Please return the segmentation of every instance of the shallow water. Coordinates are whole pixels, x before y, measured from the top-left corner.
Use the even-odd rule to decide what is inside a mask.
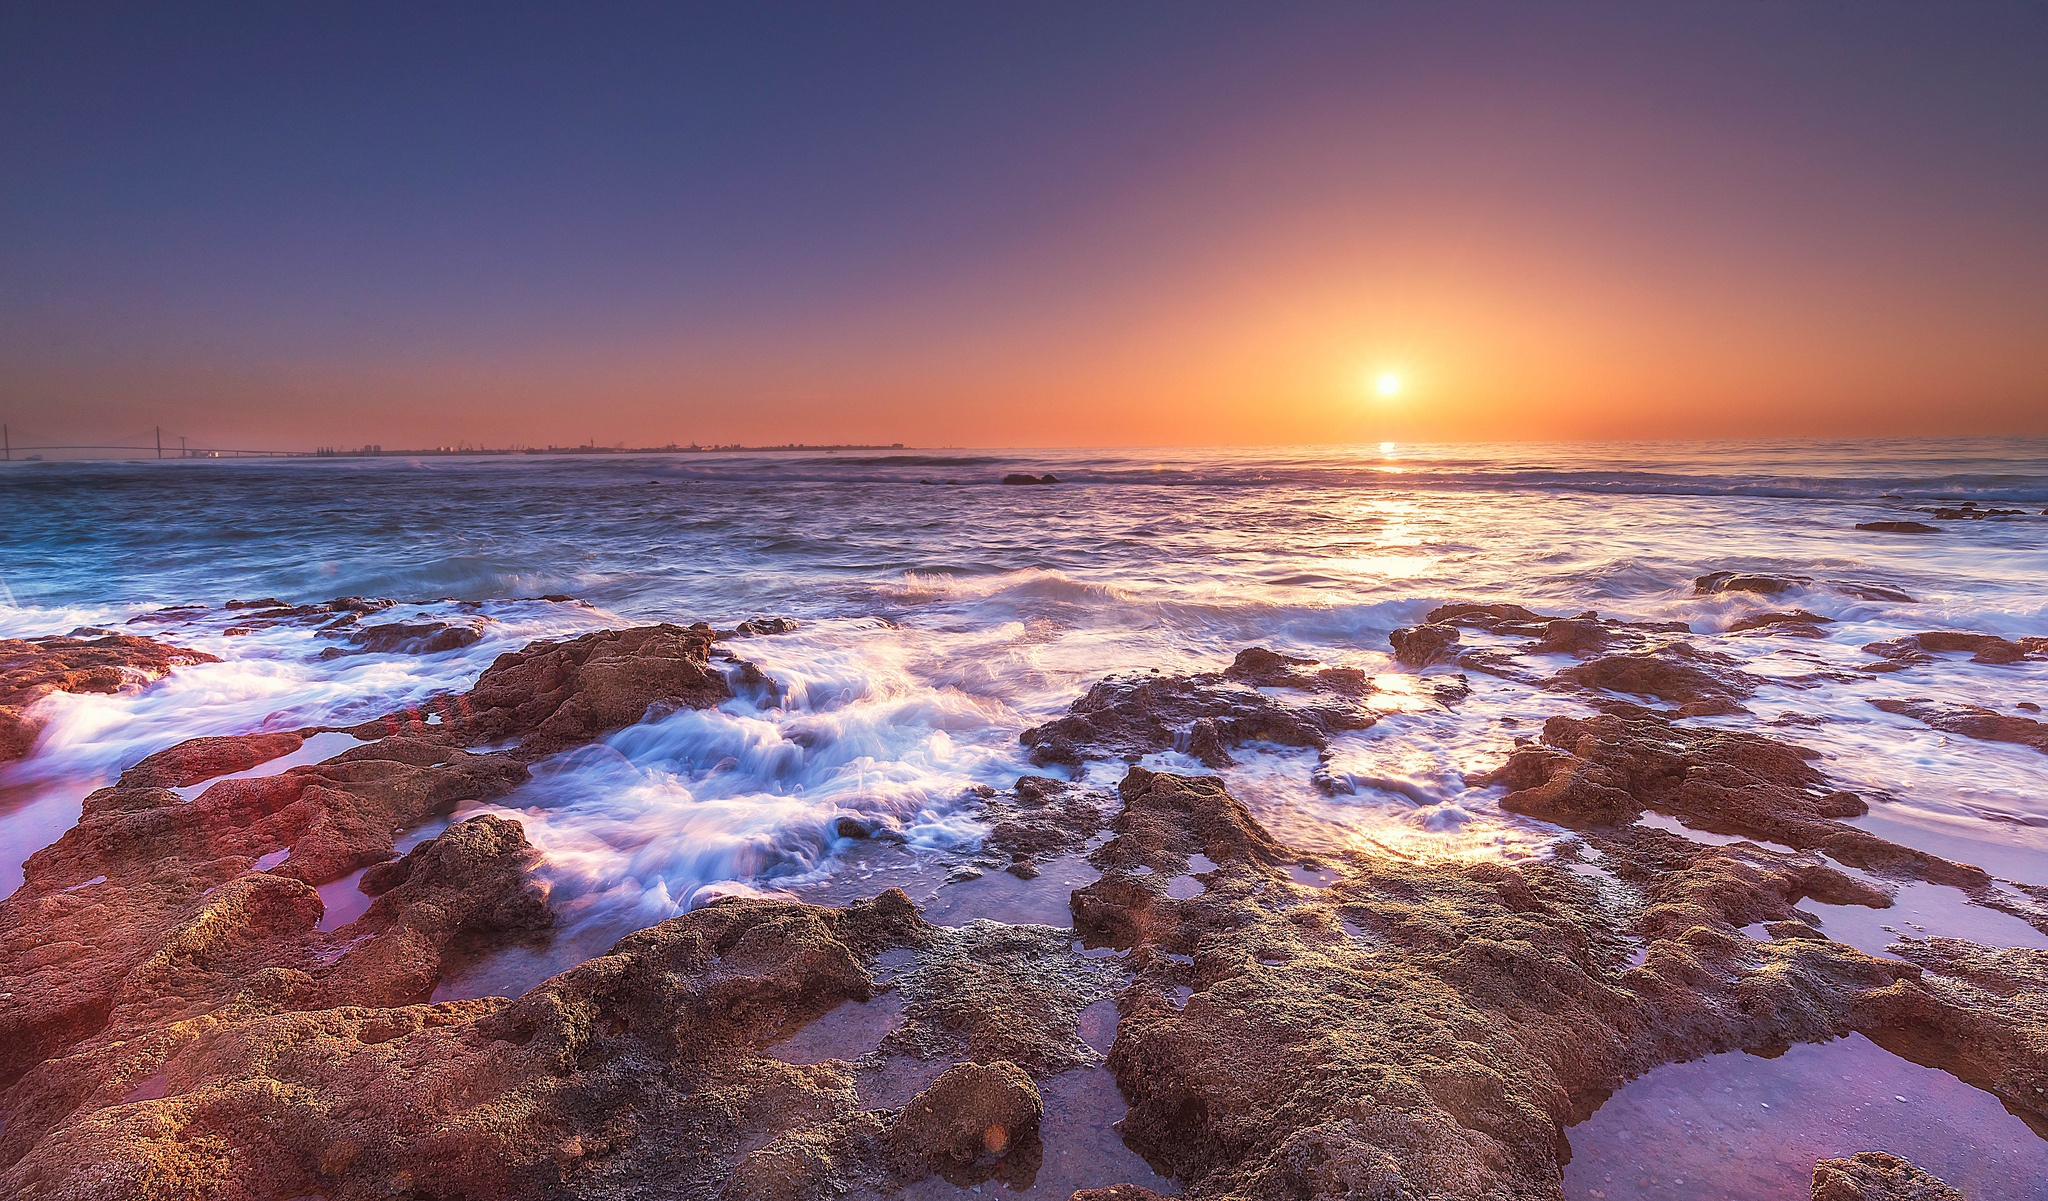
[[[1828,1043],[1796,1046],[1772,1058],[1737,1052],[1656,1069],[1616,1093],[1589,1120],[1567,1131],[1573,1157],[1563,1173],[1567,1201],[1807,1201],[1815,1161],[1874,1149],[1902,1156],[1961,1190],[1972,1201],[2038,1201],[2048,1173],[2048,1144],[1992,1097],[1945,1074],[1892,1056],[1859,1034]]]
[[[1312,752],[1248,750],[1228,773],[1233,791],[1280,834],[1305,846],[1428,859],[1544,856],[1559,831],[1499,810],[1497,792],[1464,784],[1577,701],[1483,674],[1455,706],[1436,698],[1443,667],[1419,678],[1391,663],[1385,635],[1447,600],[1516,601],[1546,612],[1690,623],[1694,639],[1767,679],[1746,717],[1713,719],[1811,745],[1831,775],[1872,800],[1865,828],[2026,884],[2048,885],[2048,754],[1942,734],[1868,704],[1879,697],[1920,696],[1999,708],[2048,701],[2048,663],[1985,667],[1958,654],[1892,674],[1864,675],[1865,643],[1930,629],[2048,635],[2048,441],[1456,446],[1197,452],[1020,452],[0,465],[10,536],[0,547],[0,636],[35,636],[94,626],[148,633],[222,657],[131,694],[49,698],[36,753],[0,771],[0,892],[18,885],[22,860],[75,821],[81,796],[147,754],[189,736],[360,722],[466,687],[497,655],[536,639],[643,621],[795,616],[796,633],[727,643],[780,683],[778,697],[751,690],[716,710],[660,716],[537,766],[531,783],[488,807],[524,822],[561,919],[554,942],[450,967],[437,996],[515,992],[606,947],[617,936],[735,890],[841,901],[899,884],[944,925],[984,916],[1065,925],[1065,890],[1094,876],[1076,859],[1027,884],[979,859],[978,787],[1005,788],[1031,767],[1016,737],[1109,672],[1219,668],[1252,644],[1361,669],[1375,679],[1376,727],[1336,738],[1327,768],[1336,796],[1311,787]],[[306,626],[242,629],[230,597],[316,601],[356,593],[407,602],[370,620],[456,618],[481,623],[482,641],[441,655],[319,654],[337,645]],[[1826,930],[1860,946],[1924,931],[2030,946],[2018,921],[1949,896],[1910,890],[1896,912],[1821,913]],[[1941,534],[1913,537],[1855,531],[1856,522],[1911,517],[1914,504],[1965,499],[2028,510],[2024,517],[1939,522]],[[1694,595],[1693,577],[1723,568],[1811,577],[1786,595]],[[1798,607],[1836,620],[1819,639],[1720,633],[1746,614]],[[994,482],[1012,470],[1056,473],[1064,483],[1024,489]],[[335,924],[360,904],[345,880],[325,886]],[[890,841],[840,837],[847,816]],[[1123,765],[1098,764],[1086,779],[1111,787]],[[1205,770],[1171,753],[1155,765]]]

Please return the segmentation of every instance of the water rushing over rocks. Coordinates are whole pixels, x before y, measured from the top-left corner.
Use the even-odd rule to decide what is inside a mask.
[[[1861,446],[1811,461],[1700,450],[1690,460],[1218,455],[1168,464],[1083,456],[652,460],[597,463],[40,466],[0,477],[37,530],[0,615],[20,755],[0,768],[0,1192],[26,1197],[1673,1197],[1671,1179],[1622,1170],[1631,1140],[1670,1136],[1636,1100],[1688,1071],[1745,1089],[1739,1052],[1795,1059],[1849,1046],[1969,1111],[2010,1115],[1966,1129],[1842,1119],[1773,1134],[1732,1112],[1714,1116],[1724,1177],[1832,1197],[1932,1194],[1988,1147],[2009,1170],[1949,1180],[1974,1199],[2024,1196],[2048,1168],[2048,796],[2040,529],[1954,496],[2048,500],[2048,462],[1991,462],[1983,449]],[[114,528],[163,547],[96,577],[83,560]],[[1825,1070],[1784,1076],[1769,1097],[1826,1109],[1840,1091]],[[1855,529],[1891,511],[1943,522],[1944,538]],[[364,555],[324,522],[384,523],[389,550]],[[205,522],[209,504],[251,513],[247,548]]]

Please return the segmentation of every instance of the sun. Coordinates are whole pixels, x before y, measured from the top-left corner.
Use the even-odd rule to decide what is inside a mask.
[[[1378,394],[1383,397],[1393,397],[1401,391],[1402,381],[1397,374],[1389,372],[1379,374],[1375,382],[1375,387]]]

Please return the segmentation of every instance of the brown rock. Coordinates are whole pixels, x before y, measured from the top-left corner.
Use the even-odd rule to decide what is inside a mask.
[[[2005,665],[2048,656],[2048,637],[2028,637],[2013,641],[1995,635],[1953,631],[1919,633],[1900,639],[1868,644],[1862,649],[1900,666],[1910,666],[1932,662],[1934,654],[1948,652],[1970,652],[1974,663]]]
[[[1460,637],[1457,629],[1450,625],[1429,623],[1424,625],[1394,630],[1388,635],[1396,661],[1410,667],[1420,668],[1455,658]]]
[[[108,694],[148,685],[179,666],[219,661],[217,657],[139,636],[112,634],[96,637],[46,637],[30,639],[0,639],[0,763],[26,757],[43,723],[27,711],[40,699],[55,692]]]
[[[1823,1160],[1816,1164],[1811,1189],[1811,1201],[1965,1201],[1965,1195],[1904,1159],[1884,1152],[1866,1151],[1849,1157]]]
[[[1920,699],[1877,698],[1870,701],[1872,705],[1887,712],[1909,717],[1941,731],[1979,740],[2014,743],[2048,753],[2048,723],[2000,713],[1986,708]]]
[[[1733,699],[1750,695],[1755,685],[1747,675],[1679,644],[1652,653],[1608,655],[1563,669],[1553,680],[1566,684],[1605,691],[1656,697],[1665,701],[1684,703]]]
[[[1043,1109],[1040,1094],[1028,1074],[1015,1064],[1000,1060],[990,1064],[955,1064],[906,1106],[891,1128],[891,1137],[905,1154],[934,1166],[947,1163],[969,1163],[1000,1157],[1024,1141],[1035,1137]]]
[[[530,762],[642,720],[653,706],[705,708],[731,698],[726,678],[708,663],[714,633],[707,624],[685,628],[664,624],[623,630],[595,632],[562,643],[543,641],[499,657],[462,699],[442,706],[439,723],[428,725],[416,711],[362,724],[350,731],[366,738],[402,733],[454,746],[520,739],[516,756]]]
[[[1915,521],[1875,521],[1856,524],[1855,528],[1860,531],[1893,533],[1898,534],[1932,534],[1941,532],[1939,528]]]
[[[1719,571],[1696,577],[1694,591],[1698,596],[1729,592],[1746,592],[1767,595],[1774,595],[1813,583],[1810,578],[1801,576],[1780,576],[1757,573],[1742,573],[1731,571]]]
[[[1128,758],[1179,748],[1206,765],[1220,767],[1231,763],[1230,749],[1253,741],[1326,750],[1334,733],[1369,728],[1376,719],[1367,709],[1333,703],[1299,706],[1284,704],[1247,685],[1213,672],[1186,676],[1135,673],[1105,678],[1071,705],[1066,716],[1024,731],[1019,740],[1032,749],[1034,763],[1076,765],[1089,759]]]
[[[118,783],[121,788],[180,788],[248,769],[297,751],[304,741],[296,732],[267,733],[194,738],[150,755],[123,773]]]
[[[1802,609],[1795,609],[1790,611],[1753,614],[1739,619],[1728,627],[1729,634],[1761,629],[1769,633],[1818,638],[1827,636],[1818,627],[1833,623],[1834,619],[1811,613]]]
[[[1595,620],[1577,619],[1560,619],[1549,622],[1545,627],[1542,637],[1531,650],[1537,653],[1566,653],[1583,656],[1605,650],[1614,639],[1614,634],[1605,624]]]

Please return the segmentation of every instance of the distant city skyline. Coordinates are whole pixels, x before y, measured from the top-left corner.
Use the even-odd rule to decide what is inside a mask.
[[[2028,5],[1802,7],[1057,5],[617,8],[568,15],[458,8],[240,9],[15,5],[0,25],[0,420],[49,442],[114,442],[157,424],[218,446],[883,443],[970,446],[1301,444],[1444,440],[2048,433],[2048,10]]]

